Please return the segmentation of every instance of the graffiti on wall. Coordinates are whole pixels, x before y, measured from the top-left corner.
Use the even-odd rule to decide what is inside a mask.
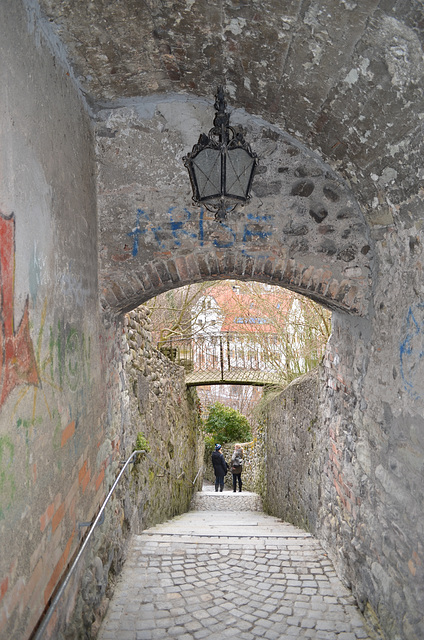
[[[65,323],[59,321],[56,327],[50,327],[49,353],[48,360],[50,367],[50,383],[62,392],[66,388],[73,392],[86,389],[91,377],[90,367],[91,357],[91,344],[90,337],[86,337],[83,333],[76,328]]]
[[[180,216],[174,214],[175,207],[170,207],[167,213],[170,221],[163,227],[152,222],[148,213],[142,209],[137,209],[136,224],[127,235],[133,240],[132,256],[136,257],[139,251],[141,237],[145,236],[147,240],[157,245],[159,249],[164,250],[172,246],[177,247],[181,246],[183,239],[187,238],[195,240],[200,247],[204,247],[204,237],[205,211],[200,207],[198,221],[192,220],[192,213],[184,207],[182,219],[176,219]],[[212,243],[216,249],[227,249],[233,247],[238,239],[243,243],[257,242],[262,243],[267,241],[273,235],[272,216],[268,215],[255,215],[247,212],[245,222],[241,231],[234,229],[229,221],[219,225],[219,237],[212,238]]]
[[[404,334],[400,344],[400,367],[401,375],[404,387],[410,396],[416,399],[424,397],[423,385],[424,375],[424,303],[421,303],[409,308],[406,319]]]
[[[0,212],[0,410],[12,391],[17,387],[24,384],[28,385],[39,386],[40,382],[34,355],[34,350],[29,328],[28,296],[27,297],[22,317],[16,331],[14,325],[14,283],[15,261],[15,221],[13,213],[8,218]]]
[[[11,439],[6,435],[4,436],[0,436],[0,494],[1,498],[0,503],[0,520],[4,519],[6,510],[10,508],[14,498],[16,490],[16,483],[13,473],[14,451],[14,445]]]

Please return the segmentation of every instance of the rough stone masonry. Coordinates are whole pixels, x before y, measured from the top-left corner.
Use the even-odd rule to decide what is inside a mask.
[[[319,380],[319,392],[323,459],[318,532],[359,602],[375,616],[389,640],[419,640],[423,629],[424,558],[423,473],[424,469],[423,280],[423,217],[424,9],[421,0],[282,0],[263,0],[253,3],[235,0],[150,0],[146,3],[63,0],[6,0],[0,3],[0,362],[0,536],[5,553],[0,560],[0,635],[28,638],[79,544],[78,523],[94,517],[124,457],[128,420],[122,346],[123,312],[133,309],[147,297],[184,283],[231,276],[283,285],[315,298],[333,310],[333,330]],[[261,157],[251,202],[221,226],[192,204],[188,178],[181,160],[213,120],[213,97],[219,84],[225,85],[232,118]]]

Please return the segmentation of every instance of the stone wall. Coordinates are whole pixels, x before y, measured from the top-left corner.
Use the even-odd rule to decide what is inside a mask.
[[[144,497],[140,525],[144,528],[188,510],[193,491],[201,487],[203,462],[204,447],[200,416],[200,407],[195,388],[186,389],[185,380],[185,371],[153,347],[149,331],[151,324],[148,309],[141,307],[126,316],[128,349],[126,353],[130,407],[130,427],[134,434],[142,432],[150,446],[149,456],[143,460],[144,469],[149,469],[149,484],[144,477],[144,490],[150,489]],[[199,476],[194,487],[193,482]]]
[[[293,382],[267,405],[265,409],[267,427],[266,436],[264,509],[270,513],[313,533],[317,532],[317,519],[321,502],[321,477],[322,467],[321,426],[318,415],[318,394],[319,384],[318,369]]]
[[[319,156],[277,127],[239,111],[233,111],[231,117],[232,126],[242,127],[261,161],[252,189],[252,198],[243,210],[236,211],[221,225],[216,224],[213,213],[190,205],[187,180],[182,179],[182,157],[198,139],[198,132],[209,129],[207,104],[184,95],[168,95],[146,100],[136,100],[127,106],[114,106],[98,113],[97,148],[99,167],[100,241],[102,245],[100,268],[103,308],[118,311],[125,311],[166,290],[194,282],[226,278],[263,281],[295,290],[327,304],[330,308],[345,309],[360,315],[366,314],[370,300],[370,274],[373,264],[373,245],[361,211],[348,185]],[[122,157],[127,159],[123,178]],[[167,130],[165,146],[162,131]],[[147,152],[150,162],[144,162]],[[127,186],[122,190],[122,179]]]
[[[351,320],[333,314],[333,330],[322,367],[290,386],[268,406],[265,507],[269,512],[308,529],[320,538],[342,579],[351,589],[364,613],[387,639],[421,640],[423,626],[423,507],[421,487],[423,464],[423,419],[417,410],[422,397],[422,378],[418,375],[420,358],[414,345],[421,332],[422,312],[421,306],[410,304],[404,321],[389,326],[386,308],[395,303],[386,297],[380,308],[378,333],[368,322]],[[397,395],[397,406],[392,396],[395,388]]]
[[[95,638],[115,583],[126,557],[130,535],[188,510],[194,491],[202,486],[202,474],[196,476],[203,463],[203,435],[200,426],[199,409],[195,390],[186,388],[184,370],[170,361],[154,348],[151,341],[149,311],[140,307],[125,317],[122,344],[124,367],[121,374],[125,379],[122,396],[128,419],[119,444],[123,460],[137,447],[137,434],[142,434],[148,445],[148,452],[139,456],[119,485],[111,502],[107,507],[105,523],[100,525],[82,563],[82,588],[76,597],[73,613],[62,633],[57,628],[55,638]]]
[[[385,263],[386,277],[379,279],[376,288],[376,315],[371,322],[358,322],[334,314],[332,336],[324,365],[319,394],[324,441],[326,446],[318,533],[332,556],[339,574],[352,589],[361,607],[377,618],[387,638],[401,638],[407,640],[420,640],[424,626],[424,549],[423,545],[424,507],[422,487],[424,452],[422,406],[423,402],[422,349],[423,316],[421,303],[413,300],[411,288],[417,290],[421,259],[407,235],[398,232],[396,242],[388,231],[381,245],[381,264]],[[397,256],[395,263],[389,267],[396,248]],[[409,263],[406,270],[402,264]]]

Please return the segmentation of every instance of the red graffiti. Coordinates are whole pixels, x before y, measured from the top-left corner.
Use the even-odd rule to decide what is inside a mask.
[[[14,326],[14,291],[15,251],[15,220],[13,214],[6,218],[0,211],[0,408],[9,395],[15,388],[23,384],[39,386],[40,382],[35,359],[33,345],[29,330],[28,296],[27,297],[22,319],[15,333]]]

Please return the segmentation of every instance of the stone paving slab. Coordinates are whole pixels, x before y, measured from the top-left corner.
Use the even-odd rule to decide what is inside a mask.
[[[239,640],[290,640],[301,638],[316,640],[377,640],[368,628],[351,595],[337,577],[332,564],[316,539],[299,529],[263,513],[235,511],[191,512],[145,531],[133,538],[130,552],[99,634],[99,640],[156,640],[166,638],[181,640],[218,640],[235,637]]]

